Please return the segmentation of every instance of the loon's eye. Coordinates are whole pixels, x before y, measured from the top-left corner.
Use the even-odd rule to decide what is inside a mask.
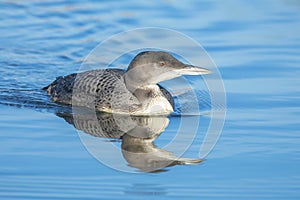
[[[165,66],[167,64],[165,62],[161,61],[160,64],[160,66]]]

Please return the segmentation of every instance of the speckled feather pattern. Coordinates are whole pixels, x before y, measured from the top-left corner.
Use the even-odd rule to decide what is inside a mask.
[[[140,103],[138,99],[130,92],[129,92],[124,83],[123,76],[126,70],[116,69],[107,69],[103,70],[95,70],[79,73],[75,73],[65,76],[57,77],[55,81],[45,88],[48,92],[54,102],[77,106],[81,106],[91,108],[95,108],[100,111],[107,112],[112,112],[112,108],[116,112],[122,113],[126,112],[131,113],[138,109],[139,109]],[[174,106],[174,102],[170,93],[160,86],[159,86],[163,96],[168,99],[173,108]]]

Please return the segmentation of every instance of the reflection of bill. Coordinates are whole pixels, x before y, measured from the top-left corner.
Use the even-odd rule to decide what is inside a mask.
[[[97,113],[95,118],[95,113],[83,112],[77,114],[63,113],[56,114],[64,119],[68,122],[76,127],[76,128],[96,137],[115,139],[122,139],[122,143],[121,147],[123,156],[128,163],[129,166],[136,168],[143,172],[157,172],[164,171],[164,168],[176,165],[196,164],[202,161],[197,159],[182,158],[176,157],[173,153],[159,148],[154,144],[154,140],[165,130],[169,123],[169,118],[163,116],[145,117],[131,116],[131,117],[119,115],[118,116],[105,113]],[[122,125],[122,129],[118,128],[121,123]],[[124,125],[126,124],[126,130],[124,130]],[[113,160],[114,155],[111,155]],[[101,148],[99,152],[101,153]]]

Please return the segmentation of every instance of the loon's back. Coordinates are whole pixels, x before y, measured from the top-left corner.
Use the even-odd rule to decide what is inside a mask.
[[[133,109],[137,109],[140,103],[138,99],[127,89],[123,79],[123,75],[125,74],[126,70],[116,69],[107,69],[103,70],[93,70],[85,72],[79,73],[75,73],[65,76],[61,76],[56,78],[56,80],[43,89],[47,90],[48,94],[51,95],[52,101],[65,104],[78,106],[82,106],[90,108],[97,108],[97,110],[107,112],[112,112],[112,106],[114,110],[128,110],[129,112]],[[174,109],[174,101],[170,93],[165,89],[159,85],[158,85],[162,94],[169,102]]]

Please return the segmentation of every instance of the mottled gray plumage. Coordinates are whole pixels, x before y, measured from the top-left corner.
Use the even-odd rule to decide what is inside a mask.
[[[106,69],[104,70],[93,70],[85,72],[79,73],[75,73],[65,76],[61,76],[57,77],[55,81],[48,86],[44,88],[51,95],[52,101],[65,104],[78,106],[82,106],[90,108],[96,107],[98,110],[111,109],[112,101],[116,101],[114,103],[115,108],[129,105],[138,107],[139,103],[138,99],[131,93],[127,89],[122,79],[126,71],[119,69]],[[164,88],[162,86],[158,85],[162,93],[172,106],[174,109],[174,101],[171,94]],[[125,104],[124,99],[127,99],[127,103]]]

